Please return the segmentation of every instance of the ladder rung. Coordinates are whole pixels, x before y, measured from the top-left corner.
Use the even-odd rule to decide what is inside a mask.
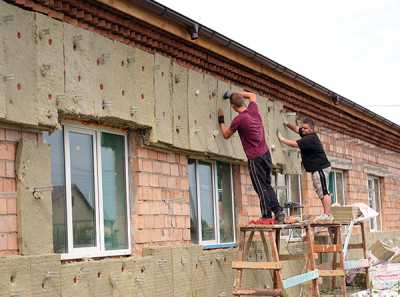
[[[282,292],[283,293],[281,289],[267,289],[269,288],[263,289],[244,289],[238,288],[240,289],[234,289],[233,291],[233,295],[236,296],[241,296],[239,295],[248,296],[282,296]]]
[[[331,244],[333,245],[325,244],[315,244],[313,248],[314,253],[335,253],[340,252],[343,250],[342,245],[338,244]]]
[[[337,276],[344,276],[345,274],[344,270],[340,269],[341,270],[319,270],[319,273],[320,277],[324,277]]]
[[[272,270],[277,270],[282,269],[282,264],[278,262],[258,262],[240,261],[232,261],[232,268],[235,269],[245,269]]]
[[[363,249],[363,245],[362,243],[358,243],[356,244],[350,244],[348,245],[348,249]]]

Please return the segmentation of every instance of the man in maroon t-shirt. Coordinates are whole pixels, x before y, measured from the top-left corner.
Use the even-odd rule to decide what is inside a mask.
[[[224,115],[221,108],[218,112],[218,121],[223,137],[226,139],[230,138],[237,130],[242,143],[243,148],[248,159],[248,166],[253,186],[259,197],[262,218],[271,218],[271,211],[274,212],[276,219],[280,224],[284,222],[284,214],[277,199],[276,194],[271,185],[271,180],[272,162],[270,153],[266,143],[262,119],[256,101],[256,94],[249,92],[237,92],[226,96],[230,101],[231,106],[235,111],[239,113],[233,120],[229,127],[225,126],[224,121]],[[250,101],[246,108],[244,98]]]

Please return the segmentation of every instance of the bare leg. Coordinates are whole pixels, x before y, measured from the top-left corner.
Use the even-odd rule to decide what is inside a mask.
[[[331,215],[331,199],[330,195],[325,195],[321,200],[323,207],[325,215],[326,214]]]

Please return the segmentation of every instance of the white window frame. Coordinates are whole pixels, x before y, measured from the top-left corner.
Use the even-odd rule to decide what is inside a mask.
[[[342,180],[343,190],[342,188],[343,194],[342,192],[343,198],[343,205],[346,205],[345,188],[345,175],[343,170],[333,169],[332,168],[331,173],[334,174],[334,179],[333,177],[335,193],[331,193],[332,195],[335,194],[335,203],[338,203],[337,198],[337,183],[336,179],[337,175],[338,172],[342,174]],[[331,197],[332,201],[333,204],[333,197]]]
[[[368,175],[367,181],[368,199],[368,205],[375,210],[376,212],[376,203],[380,204],[379,205],[379,215],[370,219],[370,231],[373,232],[378,232],[382,230],[382,223],[381,214],[382,210],[381,197],[380,185],[380,181],[379,177],[372,175]],[[375,180],[377,180],[378,184],[378,190],[377,188],[378,197],[376,197],[375,193]],[[373,194],[372,205],[373,203],[372,207],[369,205],[370,199],[369,195],[371,191]],[[369,183],[370,179],[372,182],[372,189],[369,188]],[[371,223],[372,221],[375,226],[374,225],[373,227]],[[379,229],[378,226],[378,219],[379,221]]]
[[[291,181],[290,174],[285,174],[285,180],[287,187],[287,202],[292,202],[291,191]],[[301,176],[300,174],[296,174],[298,180],[299,186],[299,195],[300,195],[299,199],[300,201],[299,202],[302,206],[302,191]],[[289,233],[287,236],[283,236],[282,238],[294,240],[301,240],[301,237],[294,237],[293,235],[293,231],[297,229],[289,229]],[[300,219],[304,218],[303,217],[303,210],[304,209],[300,208]],[[289,214],[290,216],[290,210],[287,210],[289,211],[285,214]],[[301,229],[301,235],[303,235],[303,229]]]
[[[198,232],[198,240],[199,244],[205,247],[209,246],[228,245],[232,245],[236,243],[235,220],[235,205],[233,187],[233,174],[232,165],[228,163],[230,168],[231,183],[232,213],[232,222],[233,242],[221,243],[220,240],[220,231],[219,214],[217,180],[218,179],[217,172],[217,161],[201,160],[196,159],[192,159],[195,163],[196,188],[197,202],[197,210],[198,220],[197,224]],[[198,171],[198,166],[199,162],[211,164],[212,194],[213,202],[215,234],[215,240],[211,240],[203,241],[202,236],[201,214],[200,187],[200,183]]]
[[[67,252],[61,254],[61,260],[75,259],[87,257],[98,257],[124,255],[131,255],[131,249],[130,203],[129,194],[129,181],[128,158],[128,152],[127,133],[111,129],[97,128],[88,128],[77,125],[68,124],[63,126],[64,155],[65,163],[66,192],[67,230]],[[104,235],[104,219],[102,197],[101,143],[101,132],[124,136],[125,168],[125,180],[127,223],[128,245],[128,249],[113,250],[109,251],[105,250]],[[72,212],[71,179],[70,157],[69,134],[71,132],[81,133],[93,136],[93,150],[95,199],[96,207],[96,247],[84,248],[73,248],[73,235]]]

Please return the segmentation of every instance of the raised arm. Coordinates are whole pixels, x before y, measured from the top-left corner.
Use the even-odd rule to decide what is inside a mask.
[[[239,93],[239,94],[243,96],[243,98],[249,100],[251,102],[256,102],[256,94],[248,91],[242,91],[237,93]]]
[[[300,130],[299,132],[300,127],[295,124],[290,123],[286,123],[286,126],[293,131],[298,134],[299,134]]]
[[[292,147],[297,148],[299,148],[297,141],[293,140],[290,140],[285,138],[281,135],[279,131],[277,132],[277,136],[280,142]]]
[[[226,139],[230,138],[234,133],[235,132],[231,130],[230,127],[227,127],[224,122],[224,114],[221,108],[220,110],[219,108],[218,113],[218,119],[219,127],[221,131],[223,137]]]

